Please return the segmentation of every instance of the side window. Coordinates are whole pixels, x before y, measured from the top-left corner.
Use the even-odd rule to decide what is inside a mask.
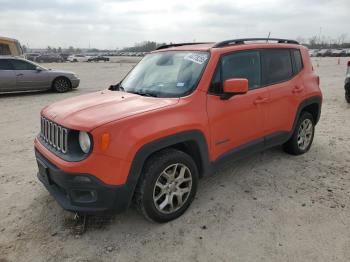
[[[268,49],[262,51],[262,58],[263,80],[263,85],[269,85],[289,80],[293,74],[291,56],[289,49]]]
[[[0,70],[13,70],[12,64],[6,59],[0,59]]]
[[[213,77],[212,82],[210,87],[209,92],[213,94],[221,94],[223,93],[223,89],[221,77],[221,67],[220,62],[219,62]]]
[[[21,60],[12,59],[11,62],[13,66],[14,70],[35,70],[36,68],[36,66],[32,64],[25,61]]]
[[[299,49],[294,49],[292,50],[291,51],[293,62],[293,68],[294,74],[298,74],[303,68],[303,63],[301,54]]]
[[[11,55],[11,52],[8,44],[5,44],[1,43],[0,46],[0,55]]]
[[[232,78],[244,78],[248,79],[249,90],[254,89],[261,87],[261,72],[260,59],[260,55],[259,51],[246,51],[242,52],[238,52],[226,55],[222,58],[222,77],[223,81]]]

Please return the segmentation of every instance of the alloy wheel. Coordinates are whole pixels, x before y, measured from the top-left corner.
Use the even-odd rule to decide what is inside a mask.
[[[185,165],[181,163],[177,163],[169,166],[165,168],[159,176],[155,184],[153,191],[153,201],[158,211],[165,214],[169,214],[174,212],[180,209],[186,202],[191,192],[192,184],[192,175],[189,168]]]
[[[69,89],[69,85],[68,81],[62,78],[63,79],[57,79],[55,82],[55,89],[60,92],[64,92]]]
[[[310,144],[312,138],[313,132],[313,124],[311,120],[307,118],[301,124],[298,131],[298,135],[297,140],[298,146],[300,150],[305,150]]]

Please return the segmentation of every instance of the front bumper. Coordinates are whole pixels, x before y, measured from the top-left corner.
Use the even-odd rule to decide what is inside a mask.
[[[62,207],[66,210],[83,214],[97,215],[112,214],[120,213],[126,210],[130,204],[134,188],[127,184],[120,186],[112,186],[104,183],[95,177],[89,174],[69,173],[63,171],[58,168],[48,160],[39,152],[35,150],[36,159],[38,163],[39,171],[37,175],[39,180],[43,183],[46,188]]]
[[[78,87],[80,83],[80,79],[76,78],[78,79],[73,79],[69,80],[71,81],[72,88],[77,88]]]

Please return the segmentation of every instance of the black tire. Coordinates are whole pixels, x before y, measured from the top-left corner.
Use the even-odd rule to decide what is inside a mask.
[[[302,113],[299,119],[295,128],[292,136],[283,146],[284,150],[288,153],[294,155],[300,155],[306,153],[310,148],[312,144],[314,136],[315,126],[315,122],[313,116],[308,112],[302,112]],[[306,134],[304,139],[306,139],[307,143],[301,143],[305,133],[300,133],[303,128],[305,124],[306,123],[312,124],[311,125],[311,133],[308,137]]]
[[[192,202],[196,194],[198,181],[198,172],[196,164],[190,156],[183,152],[175,149],[166,149],[156,153],[147,160],[145,164],[139,181],[134,194],[134,202],[138,210],[141,211],[145,218],[154,222],[164,223],[175,219],[182,215],[185,212]],[[173,180],[173,191],[185,189],[189,193],[183,193],[180,190],[182,205],[176,193],[171,191],[170,186],[164,186],[164,192],[162,188],[156,197],[155,197],[157,186],[164,177],[163,173],[173,167],[174,173],[173,179],[179,179],[181,171],[183,167],[186,169],[187,181],[191,177],[191,182],[181,182],[177,185]],[[169,203],[164,206],[164,213],[160,209],[161,204],[167,202],[166,199],[172,203],[171,206]],[[178,205],[177,209],[167,211],[166,208],[169,204],[171,210],[176,205]],[[185,188],[181,188],[182,183],[185,183]],[[170,183],[166,182],[164,183],[167,185]],[[159,205],[155,202],[159,201]],[[169,173],[166,173],[168,178]]]
[[[345,92],[345,98],[348,104],[349,102],[350,104],[350,92]]]
[[[69,79],[65,77],[59,77],[55,79],[52,86],[54,91],[59,93],[63,93],[66,92],[71,89],[71,83]]]

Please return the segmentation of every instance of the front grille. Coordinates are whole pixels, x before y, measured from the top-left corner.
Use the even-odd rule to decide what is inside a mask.
[[[41,130],[40,135],[44,142],[56,150],[63,153],[67,153],[68,147],[68,129],[61,126],[43,117],[41,117]]]

